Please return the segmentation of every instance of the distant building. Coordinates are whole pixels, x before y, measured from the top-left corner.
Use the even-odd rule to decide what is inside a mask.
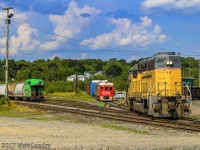
[[[92,76],[91,73],[85,71],[84,73],[84,77],[85,75],[88,79]]]
[[[87,76],[83,75],[77,75],[78,80],[83,81],[87,80],[89,78]],[[72,75],[67,77],[67,81],[74,81],[76,79],[76,75]]]
[[[99,71],[94,74],[95,76],[98,75],[103,75],[103,72],[101,71]]]

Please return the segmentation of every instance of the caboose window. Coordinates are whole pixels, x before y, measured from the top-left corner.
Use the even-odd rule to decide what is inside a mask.
[[[110,91],[112,91],[112,87],[110,87]]]
[[[101,85],[100,89],[103,90],[103,87]]]
[[[108,89],[108,87],[105,87],[106,92]]]

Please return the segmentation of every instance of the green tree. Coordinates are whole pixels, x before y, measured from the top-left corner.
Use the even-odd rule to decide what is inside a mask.
[[[111,67],[110,65],[106,71],[106,75],[113,77],[119,76],[122,72],[122,68],[119,66],[115,64],[112,64]]]

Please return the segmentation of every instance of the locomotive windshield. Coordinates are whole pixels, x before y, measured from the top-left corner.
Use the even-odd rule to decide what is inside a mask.
[[[180,56],[165,56],[167,57],[164,56],[160,57],[156,57],[155,60],[156,65],[155,63],[156,66],[154,67],[159,68],[166,68],[164,67],[171,68],[179,68],[181,67]]]

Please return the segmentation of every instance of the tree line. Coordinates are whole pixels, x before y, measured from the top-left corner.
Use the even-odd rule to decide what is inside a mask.
[[[63,59],[58,58],[60,57],[56,57],[52,60],[48,59],[47,60],[39,59],[32,62],[24,60],[9,60],[9,82],[22,82],[29,78],[42,78],[45,82],[45,91],[50,93],[55,92],[70,92],[74,91],[74,82],[67,82],[67,77],[73,74],[81,75],[86,71],[93,74],[101,70],[103,75],[92,76],[89,80],[85,81],[78,81],[78,90],[85,90],[85,85],[91,81],[97,79],[101,80],[102,79],[107,80],[114,83],[116,90],[120,91],[124,91],[128,82],[128,72],[132,66],[139,62],[139,61],[143,59],[138,60],[134,60],[130,62],[125,61],[127,60],[121,59],[117,60],[116,58],[112,58],[107,61],[104,61],[100,59],[85,59],[81,60]],[[195,85],[198,86],[198,60],[192,57],[183,58],[182,59],[182,75],[185,77],[191,77],[195,78]],[[0,80],[3,84],[5,80],[5,60],[0,60]]]

